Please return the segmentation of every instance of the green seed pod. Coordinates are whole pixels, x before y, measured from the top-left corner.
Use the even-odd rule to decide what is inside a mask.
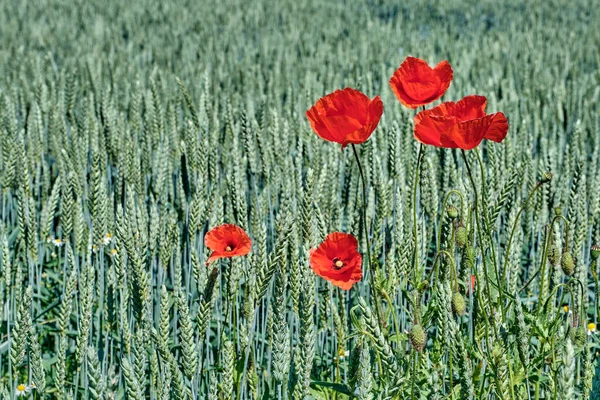
[[[548,249],[548,256],[547,254],[548,259],[551,264],[551,265],[556,266],[560,261],[560,256],[561,258],[560,252],[557,246],[553,243],[551,243]]]
[[[448,217],[453,220],[457,218],[458,214],[458,210],[455,206],[451,205],[449,205],[446,210]]]
[[[455,315],[460,316],[464,314],[466,307],[465,299],[464,298],[459,292],[455,292],[452,296],[451,303],[452,309]]]
[[[427,335],[423,327],[419,324],[414,324],[411,328],[409,335],[409,339],[415,351],[419,352],[423,350],[426,344],[427,340]]]
[[[556,216],[560,216],[562,215],[562,211],[561,207],[555,207],[554,210]]]
[[[456,237],[456,243],[457,247],[462,248],[467,244],[468,238],[468,234],[466,228],[462,225],[461,225],[456,229],[456,233],[455,239]]]
[[[562,255],[561,260],[561,266],[562,270],[565,275],[570,276],[574,273],[575,267],[575,262],[570,252],[569,251],[565,251]]]
[[[591,246],[590,250],[591,258],[593,261],[597,260],[600,256],[600,246],[599,244],[595,244]]]

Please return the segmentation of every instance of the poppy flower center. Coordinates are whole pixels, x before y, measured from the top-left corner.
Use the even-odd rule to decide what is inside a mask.
[[[335,270],[339,270],[344,267],[345,263],[340,259],[338,258],[334,258],[333,261],[333,267]]]
[[[232,251],[234,247],[231,245],[227,245],[227,247],[225,249],[226,252],[230,252]]]

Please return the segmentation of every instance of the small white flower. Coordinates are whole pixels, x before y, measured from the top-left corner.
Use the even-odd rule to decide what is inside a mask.
[[[27,385],[21,384],[19,384],[16,388],[16,396],[18,397],[25,396],[31,389],[31,387]]]
[[[595,323],[590,322],[587,326],[587,335],[597,334],[595,333],[597,332]]]
[[[339,359],[342,360],[347,357],[349,357],[350,353],[348,350],[344,350],[346,351],[340,351],[339,354]]]
[[[112,237],[111,233],[106,233],[102,241],[102,245],[106,246],[107,245],[112,241]]]
[[[60,247],[64,245],[64,242],[59,238],[57,238],[52,240],[53,244],[57,247]]]

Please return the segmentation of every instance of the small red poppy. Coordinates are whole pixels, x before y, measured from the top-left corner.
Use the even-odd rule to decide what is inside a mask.
[[[486,115],[485,111],[487,100],[484,96],[470,95],[457,102],[445,102],[431,109],[420,112],[414,118],[414,132],[415,138],[424,144],[448,148],[460,148],[464,150],[470,150],[478,146],[483,139],[487,139],[497,142],[502,142],[508,133],[508,121],[505,115],[500,112]]]
[[[383,103],[378,95],[372,100],[360,91],[350,88],[336,91],[321,98],[305,113],[312,128],[318,136],[328,141],[341,144],[343,149],[349,144],[359,144],[365,142],[377,127],[383,112]]]
[[[394,73],[389,82],[392,90],[398,99],[404,106],[414,109],[432,102],[440,98],[447,90],[453,78],[453,72],[451,66],[446,60],[442,61],[432,68],[424,60],[413,57],[408,57]]]
[[[213,251],[205,264],[208,264],[220,258],[230,258],[230,257],[247,255],[251,250],[252,242],[249,236],[243,229],[236,225],[230,224],[223,224],[212,229],[205,234],[204,242],[207,247]]]
[[[339,232],[329,233],[324,242],[317,248],[310,251],[310,265],[314,272],[318,275],[344,290],[349,290],[353,285],[361,280],[362,276],[362,259],[361,254],[357,251],[358,245],[358,241],[353,235]]]

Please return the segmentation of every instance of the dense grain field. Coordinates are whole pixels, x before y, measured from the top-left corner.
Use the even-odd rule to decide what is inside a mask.
[[[0,0],[0,398],[97,399],[600,399],[599,339],[594,326],[600,313],[597,257],[600,235],[600,10],[592,0],[472,1],[305,0],[209,1]],[[443,99],[456,101],[469,94],[485,95],[489,114],[500,110],[509,118],[509,132],[502,144],[486,141],[470,152],[422,145],[413,136],[415,112],[399,103],[387,82],[409,54],[434,64],[447,59],[455,75]],[[304,113],[321,97],[343,87],[354,87],[372,98],[381,96],[385,112],[368,141],[343,149],[315,135]],[[335,231],[355,235],[362,258],[363,278],[346,291],[312,272],[309,252]],[[210,253],[204,241],[208,231],[224,223],[237,224],[253,239],[250,254],[206,263]]]

